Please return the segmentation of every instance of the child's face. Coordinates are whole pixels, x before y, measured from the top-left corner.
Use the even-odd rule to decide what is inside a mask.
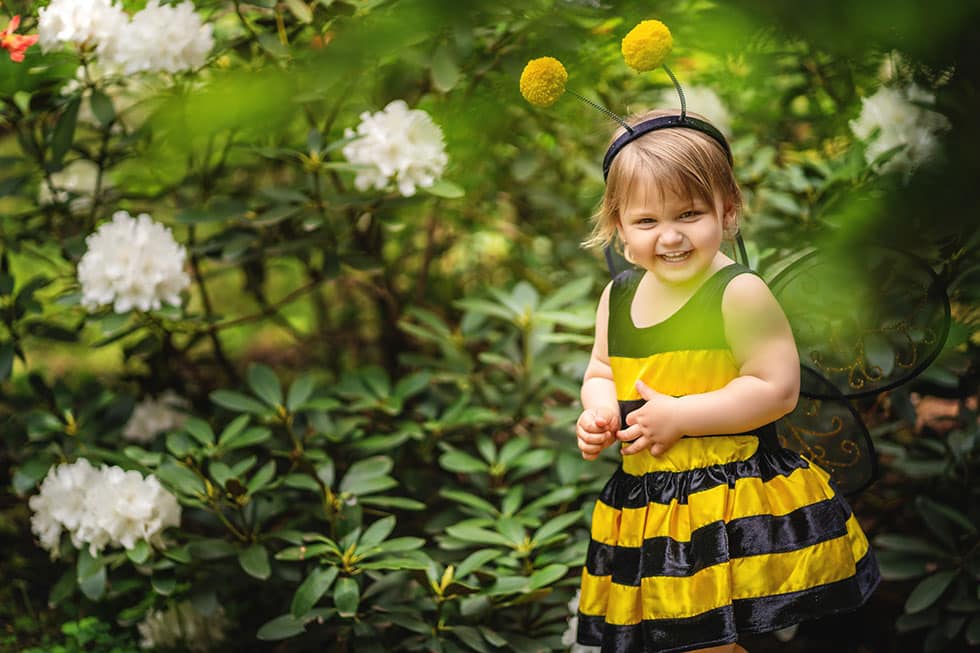
[[[652,184],[637,184],[622,209],[618,226],[619,235],[627,246],[633,262],[653,274],[664,284],[677,287],[698,286],[710,271],[723,239],[724,220],[733,218],[730,207],[726,207],[720,195],[716,196],[713,206],[694,196],[682,196]]]

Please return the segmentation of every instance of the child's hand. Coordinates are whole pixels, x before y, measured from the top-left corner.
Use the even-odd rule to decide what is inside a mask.
[[[628,427],[618,432],[617,438],[622,441],[627,441],[631,443],[621,449],[621,454],[626,455],[634,454],[648,448],[653,456],[664,454],[682,437],[682,433],[672,422],[674,411],[672,405],[676,398],[655,391],[641,381],[637,381],[636,386],[641,396],[646,402],[643,406],[629,413],[625,419]]]
[[[602,450],[615,442],[620,423],[619,414],[608,408],[602,407],[584,410],[577,421],[576,428],[578,446],[585,460],[595,460]]]

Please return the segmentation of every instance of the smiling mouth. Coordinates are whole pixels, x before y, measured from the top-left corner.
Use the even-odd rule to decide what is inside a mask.
[[[662,259],[667,262],[680,262],[686,260],[691,254],[691,250],[683,252],[679,252],[657,255]]]

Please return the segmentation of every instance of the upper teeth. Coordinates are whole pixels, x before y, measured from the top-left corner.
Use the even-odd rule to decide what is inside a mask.
[[[679,253],[670,253],[661,255],[665,258],[670,259],[679,259],[685,257],[687,254],[687,252],[681,252]]]

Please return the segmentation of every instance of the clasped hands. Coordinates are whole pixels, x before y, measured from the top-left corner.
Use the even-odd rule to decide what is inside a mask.
[[[584,459],[595,460],[603,449],[618,441],[631,443],[621,449],[621,455],[631,455],[648,448],[653,456],[664,454],[684,435],[674,422],[676,398],[657,392],[641,381],[636,381],[636,388],[646,403],[626,416],[626,428],[621,428],[619,412],[605,407],[584,410],[576,423],[577,443]]]

